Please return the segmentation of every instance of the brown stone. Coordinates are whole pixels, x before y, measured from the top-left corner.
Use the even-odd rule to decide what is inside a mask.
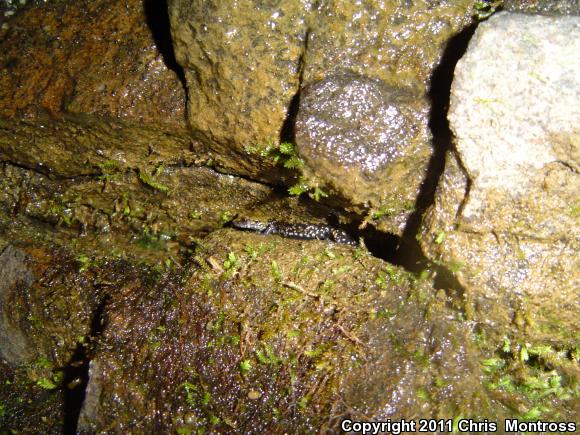
[[[121,118],[185,128],[185,92],[177,74],[168,68],[158,48],[152,31],[148,28],[143,2],[138,0],[115,1],[111,0],[53,2],[21,8],[0,30],[0,106],[0,117],[35,116],[40,110],[56,114],[64,112],[86,113]]]

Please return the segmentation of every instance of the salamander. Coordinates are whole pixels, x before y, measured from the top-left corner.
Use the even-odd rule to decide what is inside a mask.
[[[265,222],[248,219],[237,219],[231,222],[231,227],[241,230],[257,232],[264,235],[272,234],[294,239],[309,240],[325,240],[337,243],[346,244],[352,246],[358,246],[358,242],[345,232],[345,231],[321,224],[288,223],[277,221],[273,221]]]

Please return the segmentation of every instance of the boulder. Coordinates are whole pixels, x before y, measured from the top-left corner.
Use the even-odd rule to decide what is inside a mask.
[[[127,286],[112,295],[105,310],[105,329],[90,368],[88,389],[77,429],[83,433],[130,428],[142,432],[158,431],[167,432],[304,432],[335,431],[346,416],[360,415],[373,419],[438,416],[450,418],[460,409],[463,414],[492,415],[481,382],[472,382],[480,377],[479,351],[474,347],[468,323],[452,318],[446,306],[446,297],[429,292],[430,281],[415,280],[413,276],[352,247],[333,245],[320,241],[300,241],[220,229],[204,239],[196,257],[197,267],[165,275],[159,282],[145,281],[139,286]]]
[[[552,17],[499,13],[480,25],[471,41],[467,52],[457,65],[452,91],[449,118],[455,138],[455,152],[448,155],[446,168],[437,191],[435,204],[423,221],[422,245],[431,259],[452,269],[465,289],[469,303],[482,321],[486,321],[489,310],[493,309],[506,324],[515,320],[519,327],[536,326],[539,334],[551,332],[553,340],[571,341],[577,328],[580,236],[578,193],[580,186],[580,131],[577,123],[580,118],[580,19],[576,17]]]
[[[400,234],[403,230],[408,214],[412,212],[419,186],[425,177],[430,154],[428,123],[428,104],[422,97],[403,88],[388,87],[384,82],[347,71],[326,76],[323,80],[311,83],[302,90],[300,106],[296,123],[296,140],[298,153],[305,161],[310,180],[316,179],[363,212],[369,207],[384,211],[389,217],[381,229]]]
[[[552,15],[580,15],[580,3],[576,0],[504,0],[503,5],[503,9],[510,12],[519,12]]]
[[[117,1],[111,0],[39,2],[22,7],[1,26],[0,35],[2,58],[0,65],[0,117],[33,117],[44,110],[56,115],[65,112],[92,114],[109,117],[119,117],[165,127],[174,131],[185,131],[185,91],[178,74],[167,66],[177,68],[171,52],[171,45],[164,46],[163,38],[169,38],[169,31],[163,36],[163,20],[167,21],[166,11],[150,10],[155,2],[137,0]],[[153,30],[148,27],[146,13],[155,14],[158,25]]]
[[[433,70],[438,65],[448,40],[472,23],[473,2],[468,0],[451,1],[447,0],[434,2],[427,0],[402,1],[374,0],[363,2],[354,2],[347,0],[330,0],[319,4],[309,22],[307,48],[304,60],[303,83],[321,79],[334,72],[346,69],[362,75],[380,79],[390,86],[408,88],[421,94],[427,92]]]
[[[0,255],[0,357],[7,361],[10,365],[19,365],[32,360],[35,353],[34,348],[26,336],[24,332],[11,318],[14,311],[14,297],[13,293],[19,286],[27,288],[34,282],[34,275],[26,266],[26,257],[25,253],[9,244],[2,251]]]
[[[56,250],[52,252],[40,245],[27,243],[20,247],[9,245],[5,247],[0,255],[0,356],[12,366],[20,366],[34,363],[38,358],[47,361],[48,368],[66,366],[74,352],[78,341],[90,333],[91,314],[97,299],[97,291],[88,285],[86,276],[78,276],[78,264],[73,258]],[[31,376],[35,382],[34,374],[31,370]]]
[[[247,0],[234,9],[213,0],[173,0],[169,6],[176,55],[185,72],[189,93],[189,120],[194,132],[206,143],[218,166],[243,174],[279,182],[281,175],[271,164],[248,150],[265,148],[266,143],[292,139],[295,118],[304,120],[318,110],[311,107],[315,98],[330,100],[342,97],[321,84],[333,82],[339,87],[352,86],[362,93],[366,83],[376,95],[374,105],[359,109],[364,114],[381,107],[382,114],[363,129],[352,131],[352,140],[363,143],[366,151],[350,151],[361,155],[392,155],[394,139],[410,131],[408,140],[413,146],[396,145],[406,149],[405,155],[387,169],[386,160],[382,158],[381,171],[367,171],[363,182],[360,170],[340,164],[334,166],[339,149],[329,152],[324,141],[332,139],[323,135],[309,138],[307,145],[297,137],[298,154],[306,160],[304,172],[308,182],[341,197],[343,204],[359,212],[383,216],[382,229],[398,233],[412,208],[423,178],[431,147],[425,99],[433,70],[438,64],[449,39],[471,24],[472,2],[463,0],[459,2],[391,2],[379,0],[362,3],[334,1],[320,3],[298,0],[267,6],[263,2]],[[328,102],[326,116],[335,109],[340,117],[348,113]],[[399,122],[406,124],[396,135],[395,127],[381,124]],[[392,117],[384,112],[390,107],[401,113]],[[304,138],[304,124],[297,126],[297,134]],[[380,131],[387,132],[391,140],[382,140]],[[327,149],[313,159],[313,151]]]
[[[292,99],[299,90],[301,62],[304,53],[307,30],[306,20],[311,2],[307,0],[296,0],[269,4],[255,0],[243,0],[234,7],[230,4],[214,0],[174,0],[169,2],[171,28],[177,60],[184,69],[188,87],[188,119],[193,130],[216,155],[217,163],[231,170],[256,175],[264,168],[251,164],[256,159],[243,151],[252,148],[263,148],[270,142],[278,142]],[[244,160],[238,157],[245,154]]]

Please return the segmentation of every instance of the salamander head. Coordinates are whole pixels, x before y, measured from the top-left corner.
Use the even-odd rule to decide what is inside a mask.
[[[231,226],[237,229],[244,230],[260,232],[266,231],[270,223],[250,219],[246,218],[237,218],[231,222]]]

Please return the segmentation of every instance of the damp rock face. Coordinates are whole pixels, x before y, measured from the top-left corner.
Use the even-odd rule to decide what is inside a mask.
[[[372,1],[363,3],[344,1],[316,2],[296,0],[265,6],[264,2],[245,0],[235,8],[213,0],[176,0],[168,2],[177,61],[184,67],[188,87],[189,109],[188,117],[195,134],[206,143],[217,164],[230,170],[254,176],[276,178],[275,171],[256,156],[243,151],[252,147],[261,149],[270,141],[291,140],[298,93],[313,84],[346,71],[365,79],[378,79],[394,89],[404,88],[420,95],[426,94],[431,74],[440,60],[447,41],[471,23],[473,1],[443,2],[418,1],[406,2]],[[364,138],[360,138],[367,144],[374,138]]]
[[[31,360],[34,353],[33,349],[22,330],[11,323],[10,318],[14,308],[11,303],[11,292],[18,285],[26,287],[30,286],[34,280],[34,276],[25,264],[26,257],[25,253],[8,244],[2,251],[0,257],[0,356],[10,364],[18,365]]]
[[[427,0],[402,1],[376,0],[365,2],[354,2],[346,0],[333,0],[320,3],[310,21],[308,47],[305,57],[304,82],[323,79],[326,75],[345,69],[382,80],[387,84],[398,87],[407,87],[422,93],[427,91],[431,75],[441,58],[445,45],[449,39],[471,23],[473,2],[467,0],[434,2]]]
[[[411,274],[349,247],[329,244],[321,241],[298,241],[221,229],[209,235],[196,255],[198,266],[120,289],[108,300],[101,343],[91,362],[88,389],[78,425],[79,431],[121,430],[130,426],[134,430],[241,432],[311,432],[337,429],[341,419],[353,411],[363,413],[370,418],[438,415],[450,416],[459,409],[468,414],[487,415],[488,409],[481,383],[472,381],[480,375],[479,354],[470,337],[468,323],[455,320],[446,310],[446,297],[429,293],[429,281],[417,282]],[[435,379],[441,376],[446,388],[435,387]]]
[[[244,148],[266,146],[269,141],[278,142],[292,99],[299,89],[300,60],[304,53],[306,34],[306,19],[311,1],[297,0],[272,4],[254,0],[245,0],[237,3],[235,7],[228,3],[212,0],[175,0],[168,3],[175,51],[178,62],[184,68],[188,87],[188,116],[192,129],[221,155],[243,152]],[[220,159],[223,165],[234,167],[244,163],[238,157],[229,162]]]
[[[0,64],[0,117],[31,117],[42,111],[58,114],[65,112],[82,113],[121,118],[153,124],[170,126],[174,130],[185,130],[185,92],[177,73],[168,68],[167,64],[176,66],[172,57],[168,25],[163,35],[163,10],[151,10],[156,2],[129,0],[122,2],[108,0],[41,2],[23,7],[3,23],[0,33],[2,60]],[[158,21],[153,30],[147,27],[146,11]]]
[[[412,203],[417,195],[418,187],[425,176],[430,150],[428,143],[427,119],[428,107],[426,102],[418,95],[404,89],[388,87],[381,81],[349,72],[328,75],[324,80],[312,83],[304,88],[301,95],[299,112],[296,122],[296,140],[298,153],[305,161],[314,176],[345,198],[352,204],[379,207],[388,201],[399,204]],[[399,206],[398,213],[409,211]],[[392,231],[397,232],[402,229],[395,226]],[[399,217],[398,222],[405,222],[404,217]]]
[[[87,284],[86,277],[78,275],[78,266],[75,260],[61,252],[56,251],[52,252],[44,246],[25,244],[19,247],[11,244],[5,247],[0,254],[0,356],[13,367],[32,363],[40,358],[47,361],[47,366],[63,367],[67,365],[74,351],[79,338],[88,334],[90,330],[91,312],[96,299],[96,291]]]
[[[95,175],[103,172],[103,168],[113,169],[121,167],[143,167],[148,165],[173,164],[179,161],[191,161],[193,156],[189,149],[190,140],[179,132],[168,132],[153,125],[130,123],[122,120],[82,115],[64,115],[56,118],[40,115],[32,120],[0,119],[0,160],[48,174],[61,177],[72,177],[86,175]]]
[[[580,187],[580,132],[578,124],[580,117],[580,19],[576,17],[548,17],[501,13],[484,22],[477,30],[466,54],[457,65],[452,91],[449,119],[456,138],[456,155],[449,155],[444,175],[438,188],[436,204],[424,221],[422,244],[432,258],[444,262],[455,271],[476,309],[483,313],[493,307],[509,322],[513,318],[522,326],[536,325],[541,331],[556,330],[555,336],[565,341],[570,340],[576,327],[579,295],[578,254],[580,236],[578,192]]]

